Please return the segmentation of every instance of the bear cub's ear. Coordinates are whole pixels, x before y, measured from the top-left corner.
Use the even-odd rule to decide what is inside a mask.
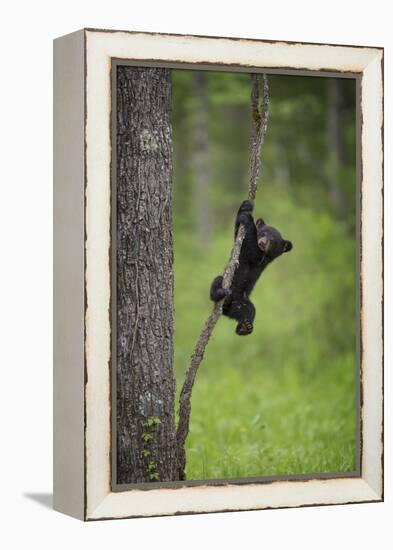
[[[262,218],[258,218],[260,219],[257,219],[255,223],[257,227],[258,226],[264,226],[266,225],[263,219]]]
[[[292,242],[287,240],[284,240],[283,243],[283,252],[289,252],[293,247]]]

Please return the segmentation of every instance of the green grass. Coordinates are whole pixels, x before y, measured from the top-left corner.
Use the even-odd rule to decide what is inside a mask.
[[[235,335],[235,322],[223,317],[218,322],[197,375],[193,392],[190,432],[187,442],[187,480],[354,471],[356,466],[355,282],[354,242],[337,223],[325,213],[311,212],[294,205],[276,189],[270,198],[265,192],[264,200],[268,221],[277,225],[294,244],[294,250],[269,266],[251,296],[258,310],[253,334],[243,338]],[[224,269],[232,243],[232,226],[217,232],[206,250],[175,225],[175,369],[179,392],[197,337],[211,309],[208,293],[211,280]]]
[[[347,399],[343,392],[336,392],[336,383],[325,375],[317,380],[304,380],[289,363],[278,375],[261,365],[260,370],[229,367],[216,362],[214,372],[201,374],[194,391],[190,436],[187,443],[187,479],[221,478],[345,471],[353,471],[355,467],[354,442],[355,426],[354,403],[352,399]],[[350,390],[353,378],[343,364],[338,363],[334,368],[334,375],[344,370],[346,377],[341,377],[342,387]]]

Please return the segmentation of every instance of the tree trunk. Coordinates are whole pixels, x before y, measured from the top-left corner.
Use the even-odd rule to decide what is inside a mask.
[[[208,131],[208,99],[207,76],[205,72],[199,71],[193,72],[193,89],[194,107],[192,117],[192,180],[194,185],[194,189],[196,212],[196,221],[197,233],[199,240],[204,246],[208,245],[211,234],[212,217],[208,193],[211,180]]]
[[[174,414],[175,384],[173,369],[173,257],[172,234],[172,176],[171,81],[170,70],[166,69],[119,66],[117,76],[117,480],[118,484],[157,481],[172,481],[178,479]]]

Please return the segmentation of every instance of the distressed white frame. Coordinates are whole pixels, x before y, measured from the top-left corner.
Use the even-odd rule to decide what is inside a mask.
[[[55,444],[55,508],[85,520],[190,513],[378,501],[383,499],[383,361],[382,310],[383,288],[382,268],[383,186],[383,49],[376,48],[259,41],[255,40],[138,33],[115,31],[84,30],[57,40],[57,62],[75,64],[76,59],[83,63],[83,89],[85,93],[84,128],[85,148],[83,180],[78,182],[85,194],[84,234],[85,240],[85,272],[84,365],[74,361],[71,369],[64,343],[58,342],[57,376],[63,387],[84,380],[85,388],[69,388],[68,398],[56,393],[59,403],[55,424],[63,437],[63,445]],[[201,63],[265,69],[360,73],[361,77],[361,313],[362,348],[361,353],[361,477],[279,481],[220,486],[193,486],[111,492],[110,341],[110,240],[111,86],[110,73],[112,58],[139,61],[182,63]],[[78,394],[78,411],[70,410],[61,400],[73,400],[69,392]],[[67,459],[63,457],[67,444],[79,450]],[[58,173],[56,186],[67,185],[67,175]],[[74,423],[73,431],[65,427],[67,410]],[[75,478],[84,488],[75,488]],[[60,121],[58,132],[67,121]],[[59,87],[59,95],[68,93]],[[80,132],[78,119],[75,132]],[[63,148],[57,156],[66,154]]]

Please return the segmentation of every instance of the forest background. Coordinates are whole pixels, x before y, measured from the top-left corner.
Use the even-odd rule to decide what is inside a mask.
[[[245,337],[235,335],[235,322],[223,317],[219,322],[210,341],[193,390],[190,433],[187,442],[187,480],[355,471],[356,467],[356,384],[356,83],[354,79],[270,75],[270,112],[268,129],[262,154],[262,170],[255,206],[255,216],[278,228],[294,245],[293,252],[276,260],[263,274],[252,295],[257,312],[253,335]],[[249,139],[251,127],[250,104],[250,76],[244,73],[174,70],[172,111],[174,162],[175,343],[175,373],[179,392],[197,337],[210,310],[209,289],[212,279],[223,271],[232,246],[234,217],[241,201],[247,198]]]

